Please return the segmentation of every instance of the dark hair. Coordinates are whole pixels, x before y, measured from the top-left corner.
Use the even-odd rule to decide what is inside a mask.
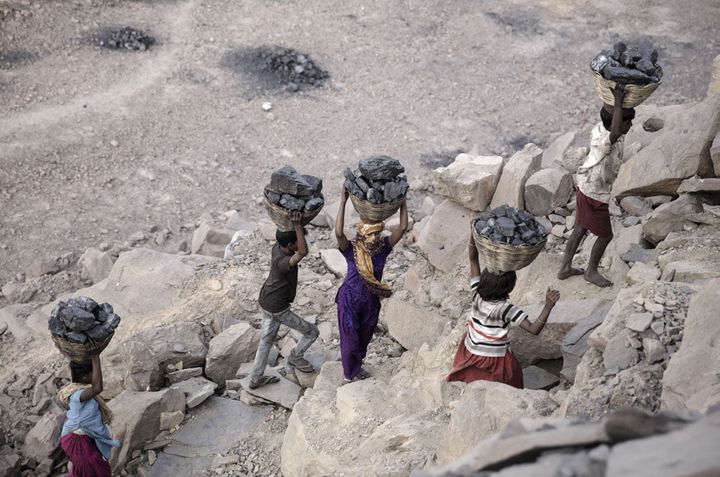
[[[481,272],[480,279],[476,293],[484,300],[492,301],[507,300],[511,291],[513,290],[516,284],[517,277],[515,271],[504,272],[497,274],[491,272],[486,269]]]
[[[601,107],[600,113],[601,119],[605,128],[609,131],[611,128],[612,122],[612,118],[613,114],[604,107]],[[622,120],[625,121],[633,120],[635,117],[635,108],[622,108]]]
[[[297,241],[297,235],[295,231],[282,231],[278,229],[276,232],[276,240],[282,247],[286,247]],[[303,228],[303,233],[307,234],[306,230],[307,229]]]
[[[82,379],[92,372],[92,363],[86,363],[70,362],[70,365],[71,381],[75,383],[81,382]]]

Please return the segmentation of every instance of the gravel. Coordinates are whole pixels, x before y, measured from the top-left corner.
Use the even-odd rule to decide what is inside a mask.
[[[117,27],[107,27],[99,30],[96,35],[95,41],[100,47],[119,50],[120,49],[136,51],[145,51],[151,46],[155,44],[155,38],[138,29],[127,26],[119,28]]]

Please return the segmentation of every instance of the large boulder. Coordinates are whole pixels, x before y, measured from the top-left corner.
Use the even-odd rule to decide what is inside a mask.
[[[573,190],[573,183],[571,174],[567,170],[556,168],[547,168],[539,171],[532,175],[526,182],[524,192],[524,198],[527,210],[534,215],[539,216],[546,216],[555,208],[566,205],[570,201]]]
[[[510,422],[520,418],[545,417],[551,415],[559,406],[546,391],[515,388],[501,383],[486,381],[475,381],[466,386],[460,398],[453,404],[449,422],[443,437],[439,439],[439,446],[437,454],[439,462],[444,463],[457,459],[470,449],[480,440],[500,430]]]
[[[493,209],[501,205],[505,204],[521,209],[525,208],[524,192],[527,179],[540,169],[543,156],[543,151],[539,147],[531,143],[526,145],[523,149],[515,153],[507,162],[504,167],[491,202],[490,208]]]
[[[713,140],[720,129],[720,95],[715,95],[695,105],[686,107],[666,118],[664,128],[656,133],[653,141],[623,164],[613,185],[613,195],[619,197],[630,195],[641,195],[646,196],[663,194],[674,195],[683,180],[697,174],[702,177],[709,177],[713,172],[709,149]]]
[[[575,138],[576,132],[570,131],[557,137],[547,148],[542,158],[541,168],[557,167],[562,165],[563,159],[565,153],[573,142]]]
[[[434,267],[443,271],[449,271],[453,269],[458,261],[465,258],[470,230],[470,223],[473,213],[464,207],[450,200],[446,200],[435,208],[433,213],[422,227],[417,242],[420,248]]]
[[[433,175],[437,192],[472,210],[481,211],[485,209],[491,201],[503,167],[503,159],[499,156],[476,156],[464,153],[457,156],[454,162],[448,166],[435,169]]]
[[[208,347],[202,326],[193,322],[181,322],[174,324],[149,328],[141,331],[118,342],[113,342],[103,355],[105,375],[105,396],[112,397],[124,389],[136,391],[158,390],[163,386],[168,365],[182,363],[181,368],[204,366]]]
[[[389,334],[405,348],[411,350],[418,350],[423,343],[435,343],[448,319],[439,313],[431,311],[426,308],[421,308],[409,302],[406,295],[407,291],[397,293],[383,306],[382,319],[387,324]]]
[[[683,230],[684,226],[687,222],[687,215],[702,212],[703,206],[699,199],[693,194],[681,195],[677,200],[662,205],[655,209],[649,218],[643,225],[643,238],[652,244],[656,245],[667,237],[670,232],[679,231]]]
[[[113,263],[111,255],[107,252],[101,252],[100,250],[93,248],[88,248],[80,258],[78,262],[82,269],[82,277],[85,279],[90,281],[94,284],[99,282],[108,277],[112,269]]]
[[[717,55],[714,59],[712,65],[711,77],[710,81],[708,85],[707,93],[706,93],[708,97],[715,95],[720,95],[720,55]]]
[[[715,137],[713,141],[709,153],[710,151],[711,160],[713,164],[714,173],[716,177],[720,177],[720,131]]]
[[[66,417],[60,413],[46,412],[28,433],[25,438],[23,449],[23,453],[27,456],[40,460],[51,457],[59,449],[60,434]]]
[[[142,451],[144,445],[153,440],[161,431],[161,413],[184,412],[185,408],[185,397],[180,390],[171,388],[156,392],[145,392],[125,391],[107,403],[114,414],[111,430],[113,437],[121,440],[122,444],[120,448],[114,448],[112,453],[111,462],[113,472],[119,474],[124,465],[133,458],[134,451]]]
[[[720,307],[720,278],[707,283],[691,300],[684,328],[683,340],[678,351],[671,358],[663,378],[662,407],[667,410],[680,411],[690,410],[703,412],[720,402],[720,381],[717,376],[717,371],[720,367],[720,349],[716,345],[720,337],[720,322],[717,318],[717,311]]]
[[[241,364],[252,360],[257,350],[261,334],[247,322],[242,322],[231,326],[210,341],[206,359],[206,365],[205,372],[207,377],[219,385],[224,385],[226,380],[234,378],[238,369]]]

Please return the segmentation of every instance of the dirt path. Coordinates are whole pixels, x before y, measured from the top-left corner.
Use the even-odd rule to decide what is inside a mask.
[[[0,3],[0,183],[0,284],[38,257],[57,255],[105,242],[123,241],[131,234],[155,225],[170,228],[195,221],[203,211],[236,209],[253,218],[264,213],[255,201],[269,170],[288,162],[325,178],[330,191],[343,166],[371,153],[384,152],[403,160],[412,177],[427,178],[429,170],[459,150],[507,154],[530,140],[545,144],[560,132],[583,129],[596,120],[597,102],[589,80],[587,63],[594,53],[641,28],[645,37],[657,43],[668,79],[652,101],[665,104],[703,97],[711,61],[720,48],[714,29],[720,10],[719,0],[699,1],[692,10],[674,2],[507,1],[442,1],[349,3],[337,1],[223,1],[24,0]],[[227,55],[244,48],[275,44],[292,47],[308,54],[332,74],[324,88],[294,94],[278,90],[226,66]],[[95,48],[83,40],[99,27],[128,24],[157,36],[158,44],[148,52],[118,52]],[[264,113],[261,104],[272,101],[272,110]]]

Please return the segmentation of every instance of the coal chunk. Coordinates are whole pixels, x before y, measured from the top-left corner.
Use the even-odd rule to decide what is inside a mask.
[[[353,182],[357,181],[356,180],[356,177],[352,170],[348,167],[344,169],[343,174],[346,180]]]
[[[292,166],[287,165],[273,172],[270,179],[269,189],[280,194],[286,194],[296,196],[309,196],[313,195],[313,188],[304,177],[295,170]]]
[[[304,201],[293,196],[288,194],[282,194],[279,204],[284,209],[292,211],[303,211],[305,207],[305,203]]]
[[[71,331],[65,334],[65,338],[69,341],[80,344],[84,344],[88,341],[88,337],[84,333],[73,331]]]
[[[537,222],[533,216],[527,212],[507,205],[503,205],[493,210],[480,213],[474,223],[476,230],[480,235],[486,237],[495,242],[516,245],[534,245],[543,242],[547,236],[547,232],[543,226]]]
[[[265,190],[265,195],[269,202],[275,205],[279,205],[281,198],[281,194],[277,193],[270,189],[266,187]]]
[[[612,52],[605,50],[596,55],[591,62],[591,68],[606,79],[631,84],[643,84],[656,83],[660,80],[657,63],[658,55],[657,50],[648,44],[631,45],[621,42],[614,44]]]
[[[363,194],[366,194],[370,187],[370,186],[366,180],[361,177],[358,177],[355,181],[355,182],[360,189],[361,191],[362,189]]]
[[[51,335],[63,337],[67,333],[68,329],[62,321],[57,315],[53,316],[51,314],[48,324]]]
[[[324,203],[324,199],[317,197],[311,199],[306,202],[304,210],[307,212],[313,211],[323,207]]]
[[[95,316],[91,313],[81,308],[69,305],[60,311],[59,318],[70,331],[85,331],[93,327],[95,323]]]
[[[98,307],[98,303],[92,299],[88,297],[82,297],[78,297],[70,298],[67,303],[69,306],[74,307],[80,308],[88,312],[93,313],[96,309]]]
[[[383,193],[378,190],[374,188],[369,188],[366,194],[366,199],[370,202],[374,204],[381,204],[383,201],[383,197],[384,199]]]
[[[357,197],[363,199],[365,199],[366,195],[366,193],[357,185],[355,181],[346,180],[344,184],[345,188],[352,194]]]
[[[312,191],[313,195],[317,195],[322,192],[323,184],[322,180],[318,177],[310,175],[304,175],[302,176],[310,186]]]
[[[155,38],[140,30],[127,26],[120,28],[107,28],[101,29],[96,38],[97,44],[102,47],[112,49],[120,49],[138,51],[145,51],[155,43]]]
[[[495,225],[496,231],[507,237],[513,237],[515,233],[515,222],[511,218],[505,217],[501,217],[496,220]]]
[[[390,182],[386,183],[383,191],[384,195],[384,202],[393,202],[405,196],[409,188],[408,182],[404,181],[400,181],[396,182]]]
[[[362,175],[372,181],[391,181],[404,172],[404,168],[399,161],[388,156],[378,155],[360,161],[359,166]]]

